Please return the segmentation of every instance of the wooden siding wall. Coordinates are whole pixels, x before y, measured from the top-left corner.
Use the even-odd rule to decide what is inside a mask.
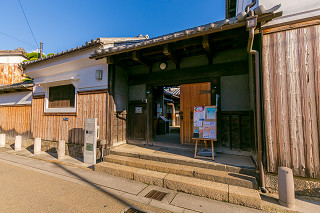
[[[113,143],[118,142],[126,141],[126,125],[127,115],[125,111],[121,112],[115,112],[113,118]]]
[[[44,97],[38,98],[34,98],[32,102],[32,128],[33,136],[41,138],[45,140],[54,141],[64,140],[69,143],[76,144],[84,145],[84,122],[85,118],[97,118],[100,129],[100,139],[106,139],[106,117],[108,96],[106,92],[103,93],[83,93],[77,95],[77,114],[75,115],[44,114]],[[64,117],[68,117],[68,121],[63,121]]]
[[[14,137],[17,135],[22,135],[22,136],[27,138],[31,137],[31,106],[4,106],[0,107],[0,133],[5,133],[7,136]]]
[[[320,112],[320,25],[306,27],[263,35],[263,71],[264,116],[267,157],[267,168],[269,172],[277,172],[278,166],[285,166],[293,169],[294,175],[303,177],[320,178],[319,145]]]

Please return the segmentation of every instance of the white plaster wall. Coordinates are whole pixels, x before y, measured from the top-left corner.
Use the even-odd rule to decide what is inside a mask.
[[[58,58],[50,59],[46,61],[30,66],[25,69],[25,73],[34,79],[35,86],[34,91],[35,94],[44,94],[45,92],[44,88],[54,84],[65,83],[64,80],[72,78],[78,78],[75,86],[78,91],[90,90],[103,89],[107,89],[108,83],[108,72],[107,74],[108,67],[105,59],[100,60],[88,59],[93,50],[91,49],[89,50],[71,54],[68,56],[62,56]],[[103,70],[102,80],[97,80],[95,77],[96,70]],[[48,82],[53,82],[49,84]]]
[[[273,25],[291,21],[297,20],[320,15],[320,0],[302,0],[304,1],[298,0],[257,0],[257,4],[262,5],[264,5],[266,9],[269,9],[276,5],[281,4],[281,8],[276,12],[284,11],[282,17],[280,17],[271,21],[264,25],[265,26],[271,26]],[[253,2],[250,0],[238,0],[237,3],[237,14],[243,11],[245,11],[245,7],[250,3]]]
[[[13,64],[17,64],[21,63],[24,59],[25,60],[27,59],[21,56],[0,56],[0,63]]]
[[[4,94],[0,94],[0,106],[5,106],[5,105],[9,106],[16,105],[31,105],[32,97],[32,92],[30,91],[26,91],[26,92],[8,93]]]
[[[227,76],[221,77],[220,82],[221,80],[221,110],[224,111],[248,111],[249,109],[249,87],[248,76],[246,73],[245,75],[241,75]]]

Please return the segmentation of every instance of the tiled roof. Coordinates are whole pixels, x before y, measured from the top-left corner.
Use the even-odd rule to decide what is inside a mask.
[[[222,31],[246,26],[246,18],[245,20],[246,14],[241,16],[235,17],[211,23],[188,29],[157,37],[140,42],[135,44],[129,45],[125,45],[112,47],[105,49],[99,49],[94,51],[90,58],[96,58],[98,59],[107,56],[140,49],[153,46],[164,44],[176,41],[207,34],[210,33]],[[283,12],[274,13],[275,10],[279,9],[279,5],[275,6],[275,7],[265,11],[262,15],[261,13],[258,19],[259,22],[272,20],[273,18],[281,16]]]
[[[164,92],[168,94],[169,95],[179,98],[180,96],[180,87],[173,88],[172,86],[172,88],[168,88],[164,89]]]
[[[18,48],[13,50],[0,50],[0,56],[6,55],[4,56],[13,55],[19,55],[23,56],[27,58],[25,55],[26,54],[25,50],[21,47]]]
[[[101,46],[109,44],[117,44],[117,43],[126,45],[126,42],[129,42],[130,44],[135,41],[139,41],[144,40],[149,38],[148,35],[144,36],[140,35],[136,37],[132,37],[112,38],[101,38],[93,39],[90,41],[85,43],[84,45],[64,51],[42,58],[40,58],[36,60],[29,61],[21,63],[23,67],[34,64],[38,62],[43,61],[54,58],[71,53],[82,50],[87,48],[101,45]]]
[[[24,82],[8,85],[0,86],[0,92],[12,91],[17,90],[24,90],[24,89],[26,90],[32,87],[33,87],[33,81],[24,81]]]

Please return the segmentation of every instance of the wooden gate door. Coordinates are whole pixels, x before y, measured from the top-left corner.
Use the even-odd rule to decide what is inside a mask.
[[[180,86],[180,113],[181,117],[180,126],[180,143],[191,143],[193,134],[193,110],[194,106],[207,106],[211,105],[211,85],[210,81],[205,83],[185,84]]]
[[[141,139],[145,140],[146,132],[146,104],[140,104],[142,103],[138,104],[129,104],[129,113],[128,117],[129,127],[129,139]]]

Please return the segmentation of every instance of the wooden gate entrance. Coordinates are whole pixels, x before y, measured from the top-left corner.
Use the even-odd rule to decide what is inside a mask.
[[[211,105],[211,82],[204,82],[206,83],[186,84],[180,86],[180,114],[181,118],[180,131],[180,143],[192,143],[193,127],[193,110],[194,106],[207,106]]]

